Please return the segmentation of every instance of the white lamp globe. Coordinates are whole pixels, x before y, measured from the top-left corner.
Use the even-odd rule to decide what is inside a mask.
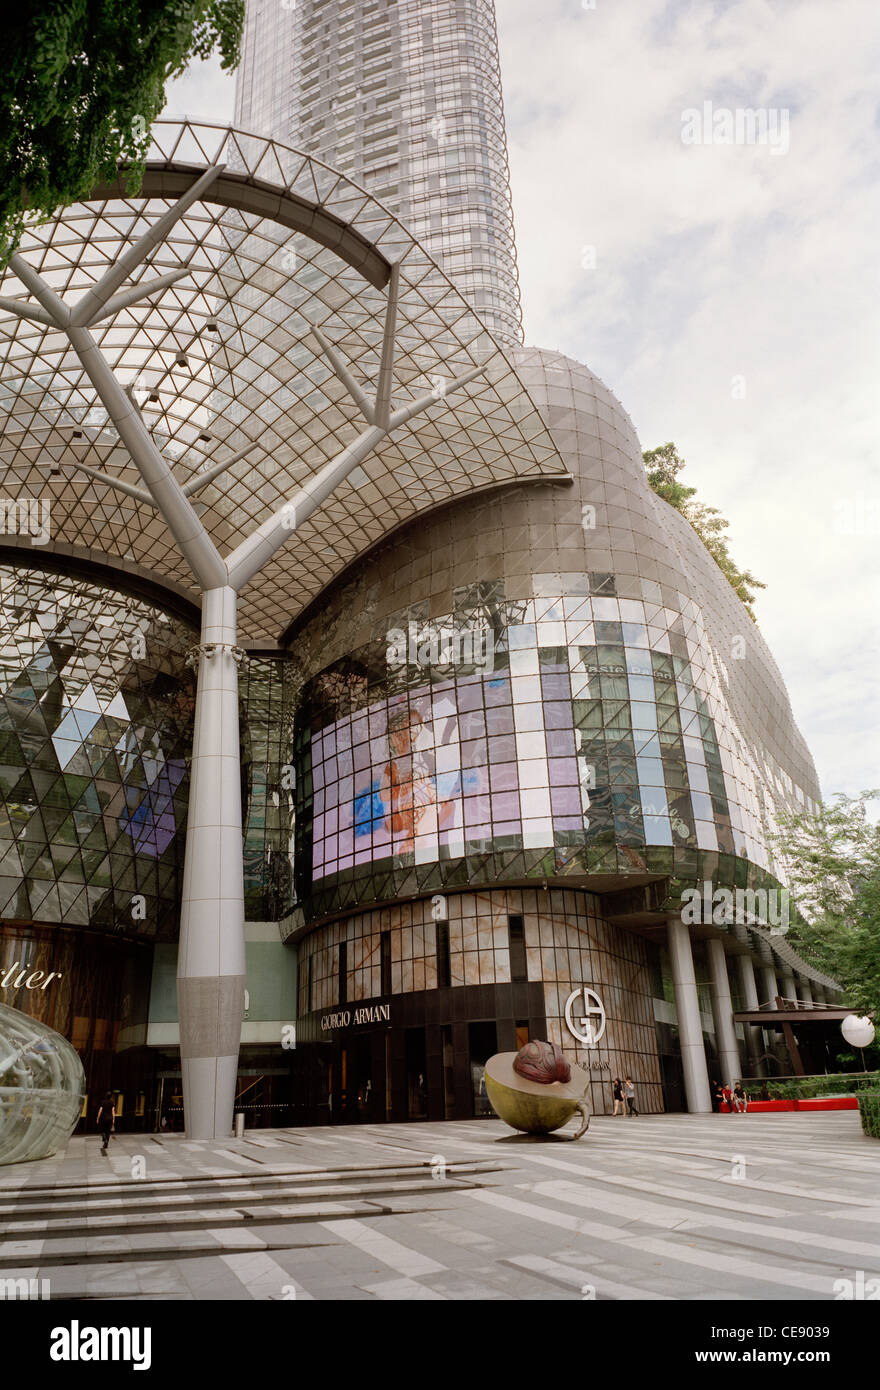
[[[851,1046],[862,1048],[869,1046],[873,1042],[875,1034],[875,1028],[869,1017],[850,1015],[841,1022],[841,1031],[844,1038]]]

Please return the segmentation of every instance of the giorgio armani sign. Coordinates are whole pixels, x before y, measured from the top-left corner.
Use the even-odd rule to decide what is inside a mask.
[[[321,1030],[325,1032],[370,1023],[390,1022],[390,1003],[384,1003],[339,1010],[323,1015],[321,1019]]]

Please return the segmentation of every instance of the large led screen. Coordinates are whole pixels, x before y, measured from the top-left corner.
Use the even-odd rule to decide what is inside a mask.
[[[584,831],[588,801],[585,764],[576,758],[570,684],[566,673],[558,702],[542,703],[548,677],[510,675],[503,672],[418,688],[394,699],[382,700],[333,723],[311,738],[311,758],[315,804],[312,872],[315,879],[369,861],[393,857],[400,862],[425,863],[456,858],[494,842],[537,848],[554,845],[554,831]],[[543,727],[548,718],[556,727]]]

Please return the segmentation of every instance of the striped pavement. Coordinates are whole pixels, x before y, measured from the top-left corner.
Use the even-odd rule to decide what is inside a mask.
[[[496,1119],[253,1132],[243,1140],[193,1144],[177,1136],[122,1136],[107,1159],[99,1158],[97,1139],[73,1140],[64,1157],[0,1171],[0,1209],[20,1211],[29,1189],[58,1187],[58,1201],[81,1185],[89,1190],[87,1257],[57,1257],[64,1240],[49,1240],[39,1221],[0,1236],[0,1277],[48,1278],[56,1298],[485,1300],[778,1299],[834,1300],[842,1287],[880,1276],[880,1144],[863,1136],[856,1113],[597,1118],[581,1142],[519,1137]],[[218,1193],[237,1183],[247,1190],[250,1172],[263,1184],[307,1182],[334,1199],[309,1198],[292,1220],[265,1214],[257,1225],[184,1187],[200,1179],[215,1179]],[[130,1176],[140,1155],[155,1190],[177,1178],[167,1238],[129,1233],[123,1257],[109,1260],[120,1235],[101,1235],[102,1205],[118,1210],[123,1191],[132,1213],[140,1209]],[[381,1173],[415,1175],[412,1185],[387,1183],[380,1201],[369,1186]],[[343,1177],[353,1175],[336,1198],[322,1175]],[[455,1164],[471,1173],[467,1183],[448,1180]]]

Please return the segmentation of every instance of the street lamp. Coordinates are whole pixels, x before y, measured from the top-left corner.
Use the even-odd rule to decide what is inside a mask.
[[[870,1018],[853,1014],[846,1017],[841,1024],[841,1032],[844,1038],[851,1046],[859,1048],[862,1056],[863,1070],[867,1070],[863,1051],[864,1047],[870,1046],[875,1036],[875,1028]]]

